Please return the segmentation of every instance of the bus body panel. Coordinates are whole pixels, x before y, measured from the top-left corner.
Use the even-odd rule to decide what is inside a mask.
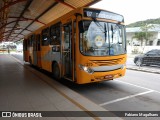
[[[52,72],[51,65],[50,56],[49,52],[50,53],[49,51],[51,51],[51,48],[47,46],[43,47],[45,46],[41,47],[41,59],[42,69],[44,69],[44,70]]]
[[[52,73],[54,73],[55,72],[53,66],[54,63],[58,63],[58,64],[60,71],[60,77],[69,79],[74,82],[79,84],[83,84],[87,83],[104,81],[107,80],[111,80],[125,75],[126,68],[125,64],[126,60],[126,53],[112,56],[113,55],[107,56],[108,55],[102,56],[88,56],[81,53],[80,46],[80,38],[79,21],[87,20],[94,21],[93,18],[84,16],[83,8],[79,8],[67,14],[48,24],[37,30],[34,34],[40,34],[40,50],[37,50],[33,52],[33,48],[32,46],[28,47],[28,51],[24,51],[24,60],[36,66]],[[49,33],[50,40],[57,37],[56,35],[51,35],[51,31],[52,26],[57,25],[55,24],[60,23],[60,40],[61,40],[60,44],[51,44],[51,42],[47,45],[43,45],[42,43],[43,39],[47,39],[43,37],[42,33],[45,29],[49,28]],[[111,19],[106,20],[105,18],[97,18],[97,20],[102,21],[108,22],[109,23],[120,24],[124,25],[124,22],[120,23],[115,20],[109,20]],[[66,38],[69,40],[69,45],[70,45],[66,51],[65,47],[65,44]],[[89,73],[84,70],[93,70],[93,73]],[[55,51],[56,47],[59,46],[60,51]],[[95,9],[91,8],[88,8],[88,9],[92,9],[91,11]],[[70,31],[66,34],[67,29],[68,30]],[[28,38],[32,35],[30,35],[26,37]],[[66,37],[67,35],[71,36],[70,37]],[[89,11],[87,14],[91,14]],[[69,58],[64,58],[67,56]],[[109,34],[111,34],[112,30]]]
[[[113,79],[121,77],[125,75],[126,68],[121,69],[112,71],[102,72],[95,72],[95,73],[91,75],[83,71],[78,71],[78,74],[77,79],[78,77],[77,82],[79,84],[83,84],[95,82],[100,82],[109,80],[113,80]]]
[[[37,66],[37,51],[33,51],[33,65]]]
[[[42,67],[41,62],[41,52],[39,51],[37,51],[37,67],[41,68]]]
[[[76,56],[77,62],[76,60],[76,65],[77,81],[75,81],[79,84],[82,84],[94,82],[97,82],[109,80],[113,80],[113,79],[121,77],[125,75],[126,67],[125,62],[126,64],[126,55],[112,56],[96,57],[92,57],[84,56],[80,53],[77,52]],[[93,69],[98,70],[93,72],[95,73],[91,74],[86,72],[80,68],[80,65]],[[110,70],[107,69],[109,68]],[[112,68],[113,66],[113,70]]]
[[[29,62],[29,51],[27,50],[25,51],[23,51],[23,57],[25,62]]]

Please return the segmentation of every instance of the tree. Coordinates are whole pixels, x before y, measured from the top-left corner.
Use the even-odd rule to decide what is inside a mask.
[[[136,39],[141,41],[141,47],[143,44],[143,40],[145,40],[145,45],[147,45],[148,40],[154,35],[150,32],[149,31],[149,30],[154,28],[154,25],[148,24],[142,24],[141,28],[140,26],[141,32],[136,32],[134,36],[133,37],[133,38],[137,38]]]
[[[151,32],[148,31],[154,28],[154,25],[152,24],[144,24],[144,25],[140,27],[140,28],[144,34],[145,44],[146,46],[148,41],[153,35]]]
[[[143,45],[143,41],[145,34],[144,32],[136,32],[134,36],[133,37],[133,38],[137,38],[136,39],[141,41],[141,47]]]

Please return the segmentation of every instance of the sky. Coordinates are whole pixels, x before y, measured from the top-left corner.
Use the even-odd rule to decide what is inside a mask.
[[[160,0],[103,0],[99,2],[92,6],[91,7],[99,8],[103,9],[117,13],[118,13],[124,16],[125,23],[126,25],[131,23],[143,20],[149,19],[160,18]]]

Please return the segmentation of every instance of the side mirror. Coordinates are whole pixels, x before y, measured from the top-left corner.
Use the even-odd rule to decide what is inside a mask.
[[[79,21],[78,25],[79,27],[79,32],[82,33],[84,32],[84,25],[83,21]]]

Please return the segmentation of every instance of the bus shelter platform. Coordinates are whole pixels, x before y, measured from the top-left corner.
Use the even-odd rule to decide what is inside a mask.
[[[17,111],[21,112],[30,111],[34,112],[32,111],[38,112],[43,111],[42,115],[42,119],[41,117],[35,118],[30,118],[35,120],[39,119],[64,120],[70,120],[70,119],[74,120],[81,119],[79,120],[85,119],[83,120],[102,119],[108,119],[106,118],[101,118],[95,115],[92,111],[108,111],[103,108],[77,93],[49,77],[37,70],[33,68],[28,65],[25,65],[12,56],[7,54],[0,54],[0,109],[1,113],[0,114],[1,116],[3,111],[13,111],[11,112]],[[85,111],[85,113],[90,116],[88,117],[81,117],[77,115],[77,118],[75,114],[73,116],[68,114],[73,114],[72,111]],[[49,111],[50,111],[49,115],[44,118],[43,113],[44,114]],[[17,120],[19,118],[15,118],[12,115],[9,119],[10,120],[15,119]],[[55,111],[60,111],[57,113],[59,114],[54,116]],[[64,111],[69,111],[71,112],[66,113],[66,115]],[[29,118],[24,118],[24,119],[28,119]]]

